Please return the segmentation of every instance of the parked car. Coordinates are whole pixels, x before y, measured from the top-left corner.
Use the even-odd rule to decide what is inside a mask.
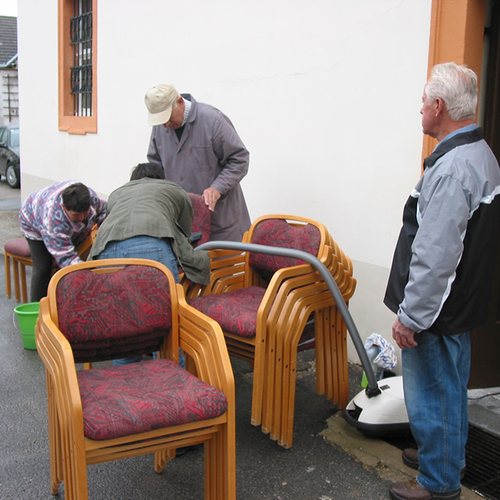
[[[5,177],[9,186],[12,188],[20,188],[20,153],[19,130],[19,125],[8,125],[6,126],[0,127],[0,175]]]

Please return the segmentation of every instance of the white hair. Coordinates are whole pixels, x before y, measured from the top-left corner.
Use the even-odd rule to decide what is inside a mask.
[[[441,98],[445,103],[448,114],[453,121],[461,121],[475,118],[478,95],[478,80],[475,72],[463,65],[460,66],[453,62],[435,65],[432,70],[431,75],[424,89],[425,94],[428,101],[433,101],[437,98]]]

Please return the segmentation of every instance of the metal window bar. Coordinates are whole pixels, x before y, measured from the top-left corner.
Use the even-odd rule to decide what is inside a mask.
[[[71,19],[70,29],[71,31],[71,44],[73,47],[73,65],[71,68],[71,92],[73,96],[73,112],[74,116],[92,116],[92,81],[93,77],[92,68],[92,0],[74,0],[74,15]]]
[[[17,75],[13,75],[7,74],[3,78],[6,89],[7,97],[7,113],[9,124],[14,118],[19,116],[18,108],[19,104],[18,95],[18,80]]]

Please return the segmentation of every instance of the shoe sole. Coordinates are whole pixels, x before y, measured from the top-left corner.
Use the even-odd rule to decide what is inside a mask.
[[[446,493],[431,493],[431,497],[429,497],[429,500],[459,500],[461,495],[461,488],[458,492]],[[408,500],[408,497],[405,497],[397,495],[390,490],[390,498],[393,500]]]

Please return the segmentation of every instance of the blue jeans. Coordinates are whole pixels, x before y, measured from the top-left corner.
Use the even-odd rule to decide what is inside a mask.
[[[465,467],[465,447],[468,436],[467,384],[469,377],[471,360],[470,337],[469,333],[451,336],[441,336],[426,332],[421,332],[414,335],[419,346],[402,350],[404,393],[412,433],[418,445],[419,465],[419,474],[417,478],[419,484],[430,491],[440,493],[452,491],[460,488],[460,470]]]
[[[146,236],[137,236],[126,240],[109,242],[96,259],[125,258],[140,258],[154,260],[164,264],[172,273],[175,279],[176,283],[179,283],[178,262],[169,242],[162,239]],[[118,359],[113,361],[113,365],[116,366],[140,361],[140,356]],[[181,354],[180,364],[184,367],[184,360]]]

